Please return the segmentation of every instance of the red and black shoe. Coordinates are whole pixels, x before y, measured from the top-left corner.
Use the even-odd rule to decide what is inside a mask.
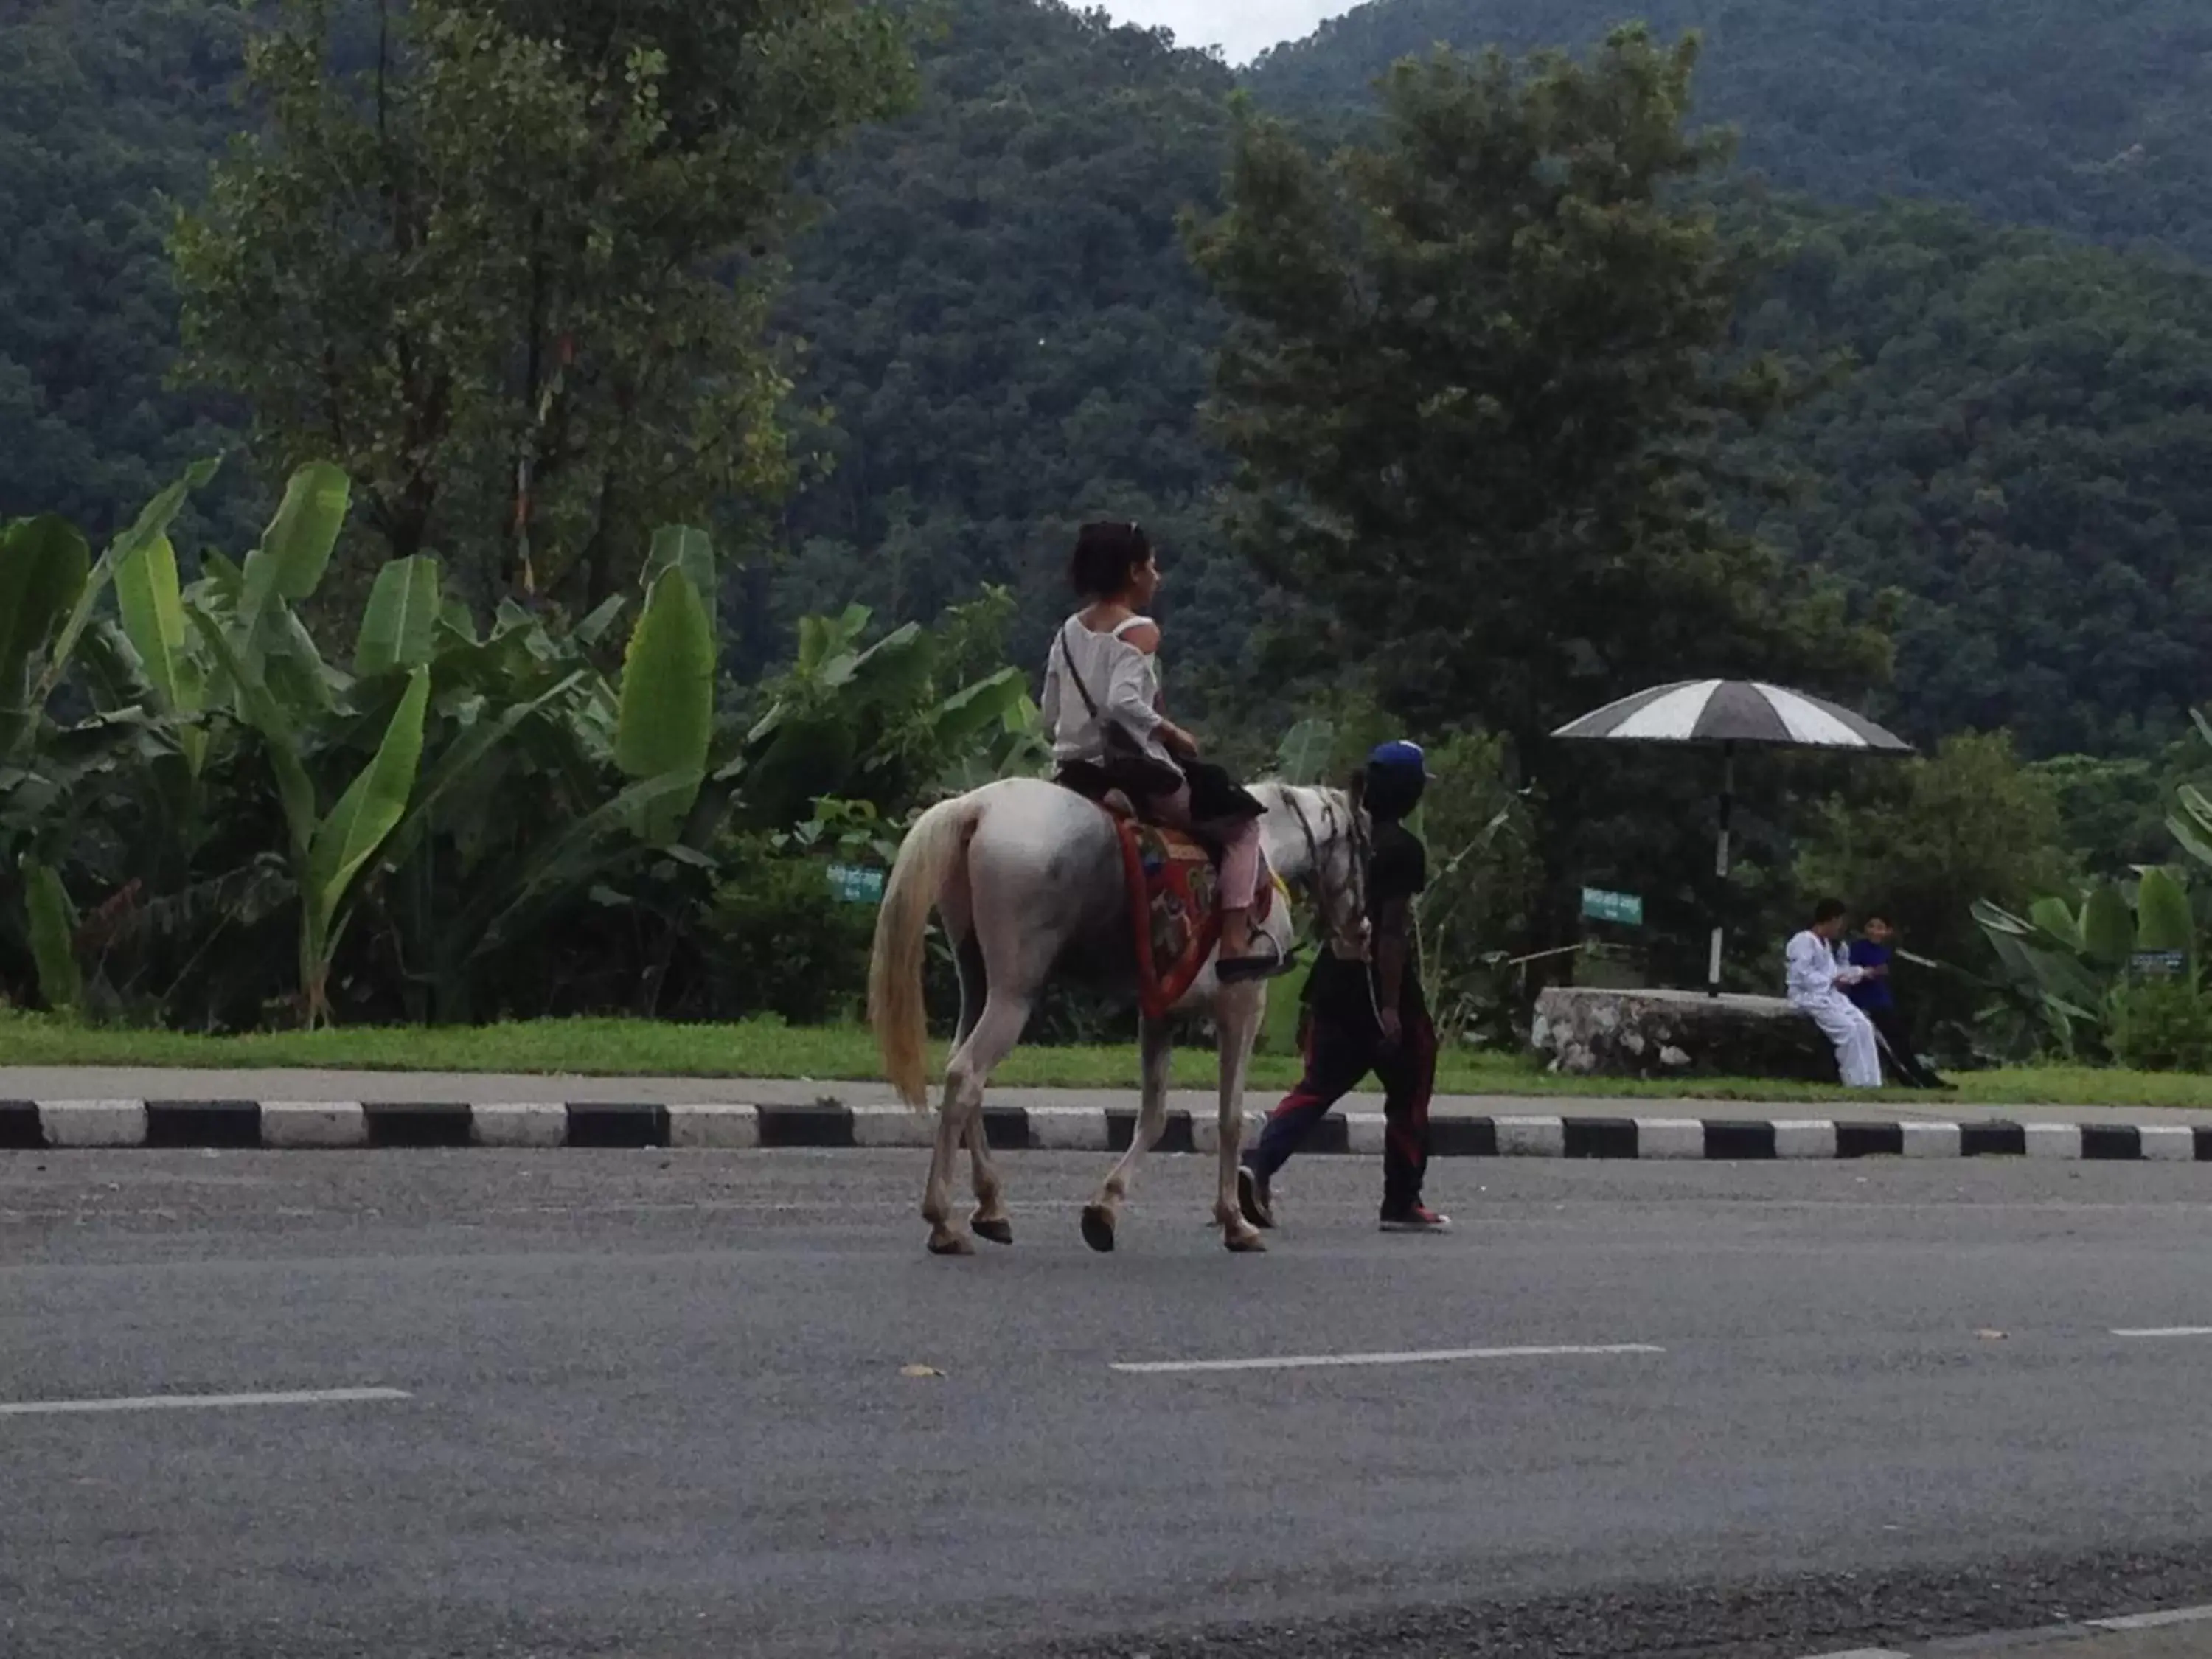
[[[1449,1218],[1418,1202],[1409,1206],[1393,1207],[1386,1206],[1381,1212],[1380,1231],[1389,1233],[1444,1233],[1451,1229]]]

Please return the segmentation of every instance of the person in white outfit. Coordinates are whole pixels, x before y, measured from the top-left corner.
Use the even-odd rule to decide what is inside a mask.
[[[1787,1000],[1809,1015],[1834,1044],[1842,1082],[1849,1087],[1881,1087],[1881,1077],[1875,1030],[1869,1018],[1844,995],[1842,988],[1862,981],[1866,970],[1850,966],[1839,954],[1837,943],[1844,928],[1845,906],[1832,897],[1816,905],[1811,927],[1791,938],[1785,950]]]

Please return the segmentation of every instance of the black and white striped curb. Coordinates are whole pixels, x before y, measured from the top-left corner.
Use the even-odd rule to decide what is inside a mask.
[[[219,1101],[0,1101],[0,1151],[117,1148],[594,1147],[600,1148],[876,1148],[928,1146],[935,1119],[897,1106],[703,1104],[630,1103],[461,1103]],[[1443,1158],[1524,1157],[1604,1159],[1750,1160],[2023,1157],[2034,1159],[2212,1162],[2212,1125],[2039,1123],[1501,1115],[1431,1119],[1431,1154]],[[986,1107],[986,1133],[994,1149],[1119,1152],[1129,1146],[1139,1115],[1130,1109]],[[1363,1154],[1382,1151],[1386,1120],[1371,1111],[1325,1117],[1306,1143],[1306,1152]],[[1170,1111],[1158,1151],[1212,1153],[1218,1146],[1212,1113]],[[1261,1117],[1247,1114],[1248,1138]]]

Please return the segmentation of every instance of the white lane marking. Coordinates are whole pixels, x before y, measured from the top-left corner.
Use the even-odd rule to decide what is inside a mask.
[[[1910,1656],[1899,1651],[1888,1650],[1858,1649],[1846,1651],[1811,1656],[1811,1659],[1910,1659]]]
[[[1393,1365],[1498,1359],[1663,1354],[1664,1348],[1644,1344],[1498,1347],[1230,1359],[1111,1363],[1109,1370],[1127,1374],[1158,1374]]]
[[[2092,1627],[2118,1632],[2154,1629],[2212,1620],[2212,1605],[2189,1608],[2086,1621]]]
[[[388,1388],[354,1388],[347,1389],[218,1395],[181,1395],[34,1401],[0,1402],[0,1417],[248,1407],[252,1407],[393,1401],[412,1398],[407,1391]]]
[[[2111,1334],[2124,1339],[2148,1340],[2212,1337],[2212,1327],[2175,1327],[2130,1329],[2114,1329]]]

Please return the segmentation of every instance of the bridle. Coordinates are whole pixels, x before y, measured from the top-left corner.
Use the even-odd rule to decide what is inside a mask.
[[[1351,875],[1342,888],[1331,883],[1321,842],[1293,786],[1283,785],[1282,796],[1297,825],[1309,855],[1309,867],[1322,926],[1335,942],[1348,944],[1357,939],[1364,908],[1358,889],[1367,862],[1367,836],[1363,814],[1355,809],[1347,810]],[[1335,796],[1322,792],[1322,833],[1333,838],[1337,830]]]

